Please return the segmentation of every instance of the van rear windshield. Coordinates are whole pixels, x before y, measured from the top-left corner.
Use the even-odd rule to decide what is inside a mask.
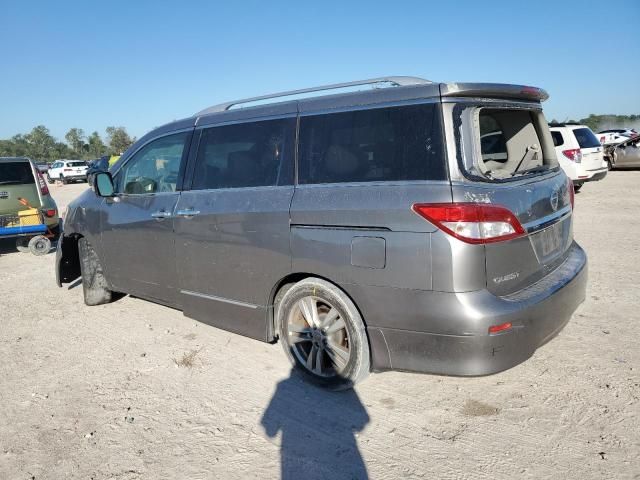
[[[447,178],[443,146],[440,107],[436,104],[415,105],[361,110],[301,117],[300,127],[298,183],[303,184],[429,180],[442,180]]]
[[[592,148],[599,147],[602,145],[598,139],[589,128],[580,128],[572,130],[581,149],[582,148]]]
[[[467,105],[458,105],[453,110],[455,123],[460,130],[456,132],[458,147],[462,149],[458,158],[463,169],[469,176],[491,181],[500,181],[544,172],[557,166],[553,141],[546,122],[540,110],[535,108],[524,108],[517,106],[491,107]]]
[[[35,180],[29,162],[0,162],[0,185],[19,184],[34,184]]]
[[[71,167],[80,167],[87,166],[86,162],[82,161],[76,161],[72,162],[68,162],[67,165]]]

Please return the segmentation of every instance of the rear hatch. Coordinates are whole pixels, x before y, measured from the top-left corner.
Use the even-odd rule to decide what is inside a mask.
[[[30,162],[18,159],[9,161],[4,160],[0,160],[0,215],[15,214],[21,210],[25,210],[27,207],[19,201],[21,198],[26,200],[34,207],[39,208],[41,205],[38,193],[38,188]]]
[[[68,177],[73,176],[81,176],[86,175],[88,167],[86,162],[80,161],[74,161],[70,162],[66,162],[66,163],[63,169],[64,175]]]
[[[573,240],[572,227],[572,189],[566,176],[558,166],[552,139],[539,103],[472,99],[451,107],[456,147],[457,165],[461,171],[458,179],[452,178],[453,202],[479,204],[478,209],[504,207],[507,220],[515,226],[516,233],[476,243],[485,243],[487,289],[497,295],[506,295],[530,286],[560,265],[567,255]]]
[[[599,169],[603,168],[603,148],[600,141],[588,127],[578,127],[571,130],[576,139],[581,150],[582,160],[581,158],[582,167],[587,171]]]

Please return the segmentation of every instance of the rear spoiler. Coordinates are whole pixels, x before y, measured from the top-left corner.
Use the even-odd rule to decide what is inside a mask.
[[[549,98],[548,93],[544,90],[536,87],[528,86],[506,84],[488,83],[441,83],[440,89],[442,97],[472,97],[510,99],[543,102]]]

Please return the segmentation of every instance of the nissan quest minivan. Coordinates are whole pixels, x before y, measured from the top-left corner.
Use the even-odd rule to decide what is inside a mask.
[[[519,364],[562,329],[585,296],[588,260],[572,234],[573,187],[556,160],[553,141],[540,106],[548,94],[535,87],[477,83],[435,83],[414,77],[385,77],[239,100],[208,108],[191,117],[160,127],[137,141],[109,170],[93,173],[92,186],[69,206],[56,263],[58,286],[81,277],[86,305],[109,303],[114,292],[123,292],[182,310],[190,318],[266,342],[280,341],[289,360],[306,377],[331,389],[347,388],[365,378],[370,371],[399,370],[461,376],[489,375]]]

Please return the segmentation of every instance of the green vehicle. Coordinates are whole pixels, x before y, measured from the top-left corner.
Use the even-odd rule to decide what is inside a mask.
[[[17,250],[24,251],[30,251],[38,256],[50,252],[51,242],[59,233],[59,218],[57,206],[42,175],[35,164],[29,158],[15,157],[0,157],[0,238],[16,238]]]

